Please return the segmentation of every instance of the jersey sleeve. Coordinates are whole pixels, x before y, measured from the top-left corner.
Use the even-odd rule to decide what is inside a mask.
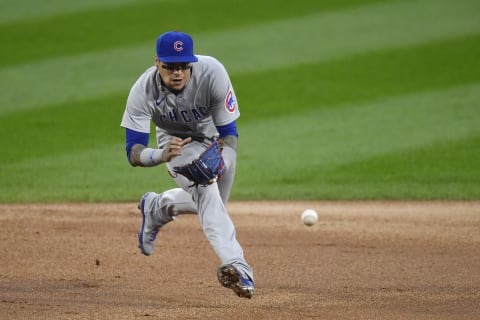
[[[122,118],[121,125],[122,127],[139,132],[146,133],[150,133],[150,122],[152,118],[152,114],[149,106],[146,100],[143,87],[144,85],[142,78],[141,77],[134,85],[130,91],[129,95],[127,99],[126,107]]]
[[[211,82],[212,97],[211,104],[211,109],[213,121],[216,126],[224,126],[236,120],[240,115],[238,104],[234,90],[231,81],[227,72],[223,65],[219,62],[215,60]]]

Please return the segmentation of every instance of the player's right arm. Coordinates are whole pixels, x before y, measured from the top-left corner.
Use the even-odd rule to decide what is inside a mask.
[[[151,167],[162,163],[171,161],[175,157],[181,155],[182,147],[187,143],[191,142],[191,138],[182,139],[177,137],[171,137],[170,141],[164,148],[160,149],[149,148],[148,146],[149,134],[140,132],[126,128],[126,149],[128,161],[132,166]]]
[[[132,166],[151,167],[162,163],[171,161],[175,157],[180,155],[183,145],[190,142],[191,138],[183,139],[171,136],[169,141],[161,146],[163,148],[149,148],[148,146],[150,131],[150,124],[153,112],[153,106],[147,102],[154,97],[146,93],[151,91],[149,88],[156,84],[152,80],[152,75],[155,71],[154,66],[143,74],[135,83],[129,93],[125,110],[122,119],[121,126],[125,128],[126,132],[126,145],[127,159]]]

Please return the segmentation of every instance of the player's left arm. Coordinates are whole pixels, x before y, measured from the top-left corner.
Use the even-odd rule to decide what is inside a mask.
[[[220,126],[216,126],[217,130],[219,134],[219,138],[224,146],[228,146],[237,151],[238,141],[238,134],[236,126],[236,121],[234,121],[226,125]]]
[[[237,101],[234,89],[227,71],[223,65],[219,61],[215,61],[212,65],[214,71],[214,75],[211,79],[212,82],[210,86],[211,90],[211,108],[213,121],[219,134],[219,137],[224,146],[230,147],[235,151],[237,150],[238,142],[238,134],[236,124],[236,120],[240,115]]]

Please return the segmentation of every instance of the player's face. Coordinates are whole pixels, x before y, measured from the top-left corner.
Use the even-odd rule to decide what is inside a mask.
[[[158,70],[163,81],[166,86],[172,89],[177,90],[182,90],[190,79],[191,71],[191,63],[166,63],[159,61],[156,57],[155,62]]]

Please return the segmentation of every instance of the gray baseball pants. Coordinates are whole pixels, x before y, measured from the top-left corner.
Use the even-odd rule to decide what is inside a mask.
[[[171,189],[156,195],[150,204],[153,214],[163,216],[185,212],[193,212],[198,214],[203,231],[222,264],[231,264],[253,280],[253,271],[244,258],[243,250],[236,238],[235,227],[227,211],[226,206],[230,194],[234,179],[236,163],[236,151],[226,145],[222,153],[226,168],[225,173],[218,182],[205,186],[192,186],[192,182],[180,174],[173,173],[173,167],[187,164],[198,158],[208,145],[197,141],[193,141],[183,147],[182,155],[175,158],[170,162],[166,164],[168,169],[179,188]]]

